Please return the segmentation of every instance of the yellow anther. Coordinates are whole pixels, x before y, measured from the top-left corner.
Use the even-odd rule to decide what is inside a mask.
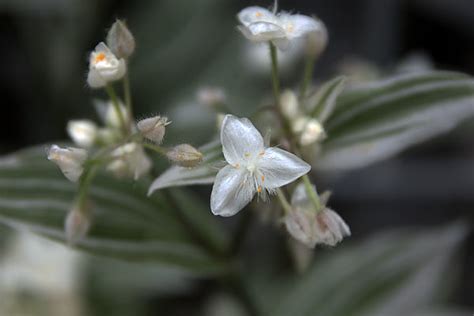
[[[237,169],[241,168],[240,167],[240,164],[238,163],[237,163],[233,166]]]
[[[263,174],[261,177],[262,182],[266,181],[265,180],[265,176]]]
[[[255,15],[257,18],[261,17],[264,15],[260,12],[256,12]]]
[[[250,155],[250,153],[244,153],[244,155],[247,159]]]
[[[262,191],[262,187],[260,186],[258,186],[257,191],[259,193],[263,192]]]
[[[259,154],[259,156],[263,156],[265,153],[265,151],[261,151]]]
[[[106,55],[105,54],[101,52],[102,53],[99,53],[95,56],[94,63],[97,63],[105,60],[106,59]]]

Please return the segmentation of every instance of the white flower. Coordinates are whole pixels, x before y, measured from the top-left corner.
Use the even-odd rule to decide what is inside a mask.
[[[323,27],[320,21],[304,15],[297,14],[293,15],[285,12],[275,14],[268,10],[257,6],[253,6],[244,9],[238,13],[238,18],[241,24],[238,28],[246,38],[253,42],[265,42],[270,41],[282,50],[287,49],[291,41],[304,36],[310,33],[320,31]]]
[[[94,145],[97,137],[98,129],[96,125],[93,121],[87,120],[73,120],[68,122],[67,127],[67,131],[69,135],[74,142],[76,144],[81,147],[88,148]]]
[[[136,180],[146,173],[148,173],[152,166],[152,164],[150,160],[144,151],[143,147],[135,143],[128,143],[124,145],[115,149],[110,155],[116,159],[107,166],[107,170],[111,171],[118,177],[132,177]]]
[[[49,150],[48,155],[48,160],[52,161],[57,164],[66,178],[71,181],[75,182],[79,179],[83,172],[83,165],[87,158],[87,152],[85,149],[77,148],[72,147],[62,148],[56,145],[52,145]]]
[[[203,87],[199,89],[198,90],[196,96],[199,103],[206,106],[210,108],[217,107],[223,104],[225,104],[226,100],[226,95],[223,89],[222,89],[218,87]]]
[[[113,24],[107,35],[106,41],[112,52],[119,58],[128,58],[132,55],[135,50],[135,46],[136,46],[134,37],[126,25],[123,21],[117,19]]]
[[[138,129],[145,138],[159,145],[163,140],[166,130],[166,126],[170,124],[166,117],[156,116],[155,117],[145,118],[147,119],[140,120],[137,124]]]
[[[78,205],[75,205],[68,214],[65,221],[64,225],[66,237],[66,241],[71,245],[73,245],[85,237],[85,236],[89,230],[91,224],[90,215],[90,211],[87,206],[81,209]]]
[[[285,117],[286,118],[291,120],[296,118],[299,114],[300,112],[298,99],[296,95],[293,91],[289,90],[285,90],[281,95],[279,104],[282,113]]]
[[[319,122],[318,120],[314,119],[309,119],[306,123],[301,133],[299,141],[302,146],[306,146],[311,144],[319,140],[325,136],[325,133],[323,127]]]
[[[107,83],[121,79],[124,75],[126,71],[126,64],[123,58],[118,59],[102,41],[96,46],[94,51],[90,54],[89,67],[89,71],[87,81],[91,88],[100,88],[106,86]]]
[[[211,196],[211,210],[215,215],[226,216],[232,216],[238,212],[251,201],[256,192],[264,196],[267,191],[271,193],[277,188],[292,182],[308,172],[312,167],[296,156],[277,147],[265,148],[263,138],[259,132],[247,118],[240,119],[231,115],[226,115],[221,128],[221,142],[223,146],[223,153],[228,165],[219,171],[216,177]]]
[[[318,244],[322,244],[334,246],[341,241],[345,237],[351,234],[349,227],[337,213],[325,206],[321,211],[317,213],[307,195],[306,189],[304,185],[300,183],[294,191],[291,202],[292,210],[284,219],[285,224],[288,231],[292,237],[304,244],[308,247],[313,248]]]

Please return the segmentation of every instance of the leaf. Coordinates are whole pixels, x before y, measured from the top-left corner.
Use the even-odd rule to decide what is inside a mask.
[[[165,188],[177,186],[185,186],[199,184],[212,184],[217,173],[216,163],[217,163],[223,160],[222,150],[220,141],[213,141],[199,148],[199,150],[204,154],[203,162],[198,166],[194,168],[187,168],[176,166],[171,167],[163,173],[156,179],[153,182],[149,189],[148,194],[151,195],[156,191]]]
[[[396,154],[408,147],[450,130],[474,114],[474,80],[466,75],[448,72],[436,71],[420,74],[401,75],[378,82],[358,86],[344,92],[338,99],[335,110],[328,120],[325,126],[328,137],[322,147],[322,151],[317,164],[320,170],[341,170],[361,167]]]
[[[439,303],[440,292],[444,292],[449,285],[449,279],[446,279],[447,272],[453,277],[452,257],[468,231],[464,225],[456,224],[443,229],[436,229],[425,232],[402,230],[397,232],[381,233],[357,246],[336,251],[324,259],[319,258],[315,265],[304,275],[284,281],[288,287],[276,297],[271,298],[272,303],[279,302],[270,315],[330,315],[334,316],[361,315],[403,315],[434,307]],[[272,280],[272,286],[277,285],[279,280]]]
[[[336,103],[337,98],[343,90],[345,86],[346,76],[339,76],[323,84],[315,93],[308,97],[306,109],[311,116],[316,118],[319,122],[324,123],[330,116],[334,110]]]
[[[179,217],[179,210],[174,209],[171,203],[171,198],[163,195],[156,195],[150,198],[146,197],[147,182],[117,181],[105,175],[100,175],[95,180],[91,188],[90,196],[93,206],[93,224],[87,237],[76,245],[80,249],[95,254],[136,261],[150,261],[165,265],[185,269],[195,273],[218,273],[225,263],[213,249],[206,248],[190,232],[190,225]],[[53,239],[64,242],[63,221],[71,206],[76,190],[75,185],[66,180],[55,165],[47,161],[43,151],[37,148],[10,155],[0,160],[0,222],[13,227],[24,227]],[[214,233],[212,238],[225,238]]]

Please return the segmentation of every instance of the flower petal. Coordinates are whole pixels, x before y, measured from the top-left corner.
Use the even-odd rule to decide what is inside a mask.
[[[291,205],[294,207],[305,209],[311,209],[312,207],[312,203],[307,194],[305,185],[303,183],[299,183],[295,188],[291,197]],[[317,193],[316,187],[313,184],[313,190]]]
[[[234,215],[247,205],[252,199],[255,193],[255,187],[253,182],[250,178],[250,174],[243,169],[238,169],[228,165],[219,171],[216,177],[211,195],[211,210],[214,215],[218,215],[226,217]]]
[[[256,6],[252,6],[244,9],[239,12],[237,16],[239,21],[245,26],[247,26],[252,23],[259,22],[275,22],[277,19],[275,15],[270,11],[264,8]]]
[[[249,156],[260,153],[264,148],[264,140],[260,133],[248,119],[244,118],[240,119],[232,115],[226,115],[223,121],[221,129],[221,141],[223,148],[223,153],[227,162],[232,165],[239,164]]]
[[[265,150],[265,151],[258,163],[259,170],[264,177],[263,186],[267,189],[274,189],[292,182],[310,171],[311,166],[293,154],[276,147],[272,147]]]
[[[303,15],[299,15],[281,14],[279,17],[281,27],[285,30],[287,39],[292,39],[303,36],[311,32],[315,32],[321,29],[323,26],[322,24],[313,18]]]

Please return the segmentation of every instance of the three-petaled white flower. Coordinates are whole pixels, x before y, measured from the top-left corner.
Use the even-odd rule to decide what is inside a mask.
[[[325,30],[324,25],[320,21],[308,16],[283,12],[276,14],[264,8],[256,6],[251,6],[240,11],[237,17],[241,24],[238,28],[246,38],[253,42],[265,42],[270,41],[281,50],[287,49],[291,41],[304,36],[310,33]]]
[[[91,88],[100,88],[106,86],[110,82],[118,80],[122,78],[126,72],[126,64],[124,58],[118,59],[105,44],[102,42],[96,46],[94,51],[90,54],[89,67],[89,71],[87,80],[88,84]]]
[[[306,173],[311,169],[310,165],[291,153],[275,147],[265,148],[263,138],[259,132],[249,120],[245,118],[240,119],[231,115],[226,115],[222,124],[220,137],[223,148],[223,153],[228,165],[219,171],[216,177],[211,196],[211,209],[214,215],[231,216],[237,213],[251,201],[256,192],[265,198],[267,192],[272,193],[275,189],[292,182]]]
[[[72,182],[77,182],[82,174],[84,169],[83,168],[83,164],[87,159],[88,155],[86,150],[81,148],[70,147],[62,148],[56,145],[52,145],[48,152],[48,159],[58,165],[58,166],[66,178]]]

